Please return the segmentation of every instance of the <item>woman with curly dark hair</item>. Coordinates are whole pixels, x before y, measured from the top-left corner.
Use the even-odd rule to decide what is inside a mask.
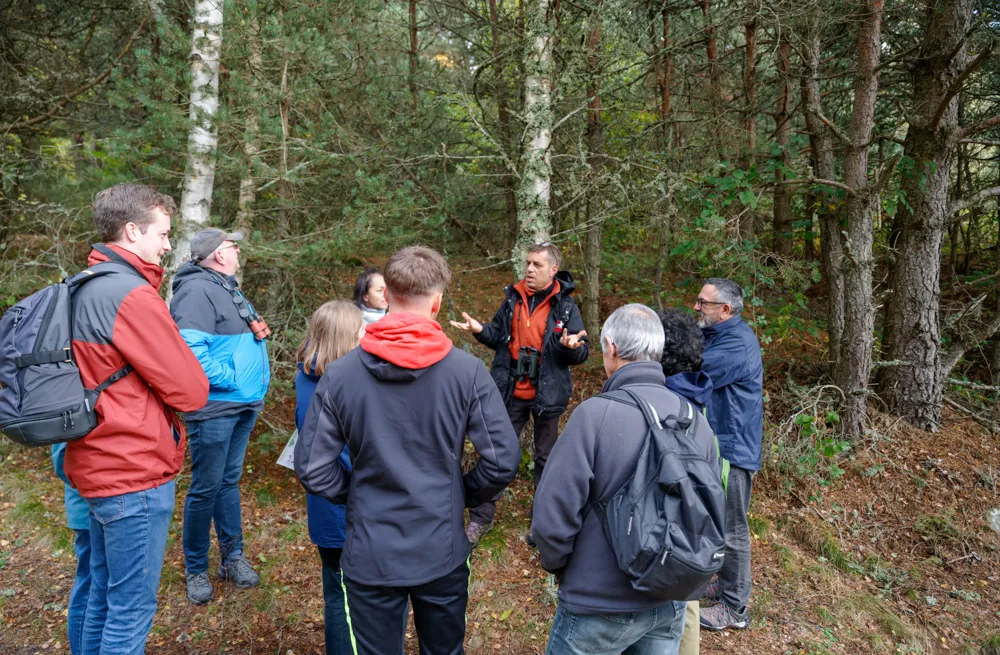
[[[658,313],[665,333],[665,344],[661,363],[668,388],[696,405],[699,411],[706,405],[711,396],[713,388],[712,382],[708,375],[702,371],[702,355],[705,343],[704,337],[694,318],[686,312],[675,309],[667,309]]]

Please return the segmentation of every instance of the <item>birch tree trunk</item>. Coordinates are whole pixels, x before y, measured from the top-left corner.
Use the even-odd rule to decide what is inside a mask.
[[[590,99],[587,115],[586,142],[588,164],[590,168],[590,178],[586,210],[587,235],[584,256],[584,290],[583,319],[586,331],[591,335],[598,335],[600,331],[600,297],[601,251],[603,216],[595,217],[595,213],[601,213],[603,195],[600,190],[604,161],[604,150],[601,120],[600,75],[600,49],[603,1],[598,0],[590,15],[591,24],[587,44],[587,59],[590,78],[587,93]]]
[[[845,323],[841,354],[835,373],[835,381],[845,394],[842,416],[842,425],[845,435],[856,439],[863,435],[867,412],[868,386],[871,371],[875,309],[872,298],[874,213],[878,208],[878,187],[869,183],[868,162],[869,145],[874,124],[874,114],[879,77],[880,39],[884,0],[870,0],[860,16],[857,43],[858,58],[856,67],[852,116],[844,158],[845,182],[852,190],[847,199],[847,232],[846,255],[842,261],[845,290]]]
[[[911,118],[904,146],[905,158],[917,169],[903,177],[902,188],[908,203],[901,203],[897,219],[899,230],[894,264],[891,269],[884,348],[887,357],[906,364],[883,368],[880,378],[881,395],[891,411],[916,427],[933,431],[939,428],[943,388],[948,373],[940,365],[940,253],[948,218],[948,187],[953,153],[958,143],[955,137],[958,127],[958,85],[962,84],[967,61],[965,44],[973,10],[973,0],[936,0],[928,5],[922,46],[913,68],[913,95],[908,114]]]
[[[224,0],[197,0],[195,4],[192,36],[190,114],[191,126],[188,139],[188,154],[180,209],[181,227],[173,252],[169,272],[173,274],[190,255],[190,237],[196,231],[207,225],[210,214],[214,182],[218,136],[214,118],[219,106],[219,77],[222,37]]]
[[[553,120],[551,103],[552,43],[553,37],[549,14],[550,0],[534,0],[528,9],[526,28],[525,77],[525,100],[524,109],[526,144],[523,158],[523,167],[518,193],[518,210],[519,238],[512,254],[516,273],[519,277],[523,274],[524,260],[528,246],[534,242],[547,240],[551,232],[550,200],[551,170],[550,149]]]

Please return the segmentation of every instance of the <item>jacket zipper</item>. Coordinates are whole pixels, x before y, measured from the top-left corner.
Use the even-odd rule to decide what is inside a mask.
[[[21,416],[16,419],[0,423],[0,427],[5,427],[16,423],[37,420],[62,417],[64,420],[64,431],[76,426],[73,418],[71,409],[57,412],[48,412]]]

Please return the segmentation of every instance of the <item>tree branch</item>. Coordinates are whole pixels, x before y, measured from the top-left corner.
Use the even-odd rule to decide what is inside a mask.
[[[966,144],[978,145],[987,146],[1000,147],[1000,140],[991,140],[969,139],[961,139],[959,143]]]
[[[1000,186],[996,186],[981,190],[967,198],[958,199],[950,203],[949,202],[948,213],[949,216],[956,214],[991,197],[1000,196]]]
[[[965,353],[976,345],[989,338],[1000,329],[1000,313],[996,314],[992,319],[977,331],[967,331],[954,342],[952,346],[940,354],[938,364],[940,379],[947,379],[954,367]]]
[[[7,133],[16,127],[20,128],[30,126],[52,118],[67,104],[79,96],[93,88],[108,78],[115,68],[129,51],[136,39],[142,31],[149,17],[144,16],[138,27],[117,57],[101,75],[67,94],[46,112],[22,121],[17,121],[0,127],[0,132]]]
[[[993,43],[991,42],[988,47],[970,62],[962,72],[950,86],[945,96],[938,107],[932,120],[930,126],[930,131],[936,131],[949,105],[954,98],[961,90],[965,82],[970,75],[981,66],[982,63],[991,56],[993,48]]]
[[[817,108],[812,108],[811,110],[841,141],[847,145],[852,145],[851,139],[834,123],[828,118]]]
[[[959,129],[955,137],[960,141],[980,134],[1000,125],[1000,115],[996,115],[977,124]]]
[[[824,185],[829,186],[843,190],[849,195],[853,196],[855,193],[854,189],[848,185],[837,181],[810,177],[811,178],[800,180],[785,180],[779,183],[788,186],[809,184]]]

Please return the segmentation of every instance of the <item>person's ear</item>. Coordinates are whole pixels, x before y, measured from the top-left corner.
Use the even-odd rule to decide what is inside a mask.
[[[128,241],[135,243],[139,238],[141,234],[141,230],[139,228],[136,224],[132,222],[127,222],[124,229],[124,234]]]
[[[440,311],[441,307],[443,303],[443,291],[434,296],[434,299],[431,310],[433,315],[436,316]]]

